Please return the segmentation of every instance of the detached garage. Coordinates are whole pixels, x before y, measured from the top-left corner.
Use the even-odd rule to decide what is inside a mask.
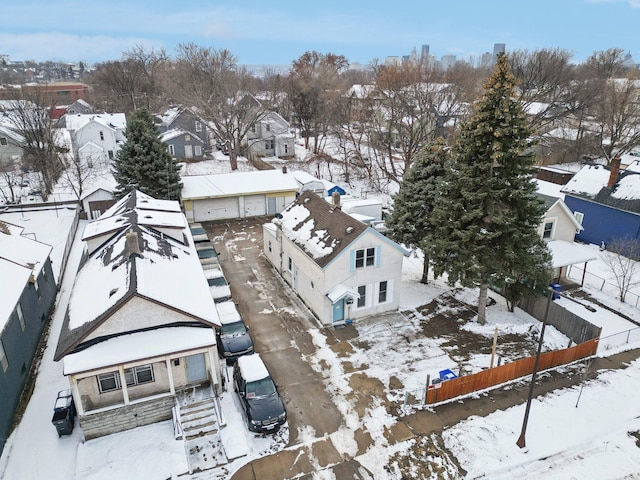
[[[295,199],[299,186],[295,178],[290,174],[277,170],[237,172],[227,174],[188,176],[182,177],[182,201],[186,217],[191,222],[197,222],[241,218],[268,215],[273,215],[280,212]]]

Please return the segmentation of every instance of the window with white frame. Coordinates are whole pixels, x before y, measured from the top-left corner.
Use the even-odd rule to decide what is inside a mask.
[[[366,292],[367,288],[366,285],[361,285],[363,286],[358,286],[358,291],[359,297],[357,300],[357,308],[361,308],[366,306]]]
[[[195,121],[195,131],[197,132],[201,132],[202,130],[202,125],[200,121]]]
[[[175,155],[175,148],[173,144],[169,144],[168,146],[168,150],[170,155],[173,156]]]
[[[375,265],[375,254],[376,248],[368,248],[364,249],[356,250],[355,255],[355,268],[363,268],[373,266]]]
[[[543,230],[543,239],[551,239],[553,234],[554,226],[555,222],[553,221],[547,221],[549,222],[545,222]]]
[[[136,385],[153,382],[154,378],[152,365],[149,364],[138,366],[125,370],[125,377],[128,388]],[[100,392],[102,393],[122,388],[121,387],[120,373],[117,371],[107,373],[98,375],[97,378]]]
[[[196,156],[201,156],[202,154],[202,147],[200,145],[196,145],[195,147],[194,145],[194,152]]]
[[[24,331],[26,327],[25,321],[20,303],[18,303],[16,307],[16,311],[19,321],[22,330]]]
[[[265,143],[265,150],[273,150],[274,148],[274,140],[272,139],[270,140],[266,140]]]
[[[114,154],[113,150],[108,150],[108,156],[109,160],[113,160],[114,158]]]
[[[293,262],[291,257],[289,257],[288,260],[288,270],[291,272],[293,269]]]
[[[584,213],[576,211],[575,213],[574,211],[574,216],[578,223],[581,225],[583,224],[584,214]],[[576,229],[576,233],[579,233],[580,229]]]
[[[99,132],[100,140],[103,141],[104,141],[104,135],[103,131],[101,131]]]
[[[271,127],[270,123],[266,123],[265,126],[267,132],[270,132],[271,131]]]
[[[8,365],[9,366],[5,351],[1,339],[0,342],[0,366],[2,366],[3,373],[4,371],[5,373],[8,369]]]
[[[381,281],[380,283],[379,281],[378,298],[378,303],[385,303],[387,302],[388,294],[388,282],[386,281]]]

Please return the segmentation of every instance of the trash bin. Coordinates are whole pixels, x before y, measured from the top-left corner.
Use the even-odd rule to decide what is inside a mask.
[[[560,292],[562,291],[562,287],[560,284],[556,283],[552,283],[551,285],[550,283],[550,288],[555,292]],[[557,293],[553,293],[552,296],[552,300],[555,300],[560,298],[560,295]]]
[[[70,435],[73,431],[75,420],[75,407],[70,390],[63,390],[58,392],[58,393],[54,407],[54,414],[52,420],[53,425],[56,427],[59,438],[63,435]]]
[[[453,371],[449,369],[446,369],[439,372],[439,376],[442,382],[443,381],[449,380],[457,378],[457,376]]]

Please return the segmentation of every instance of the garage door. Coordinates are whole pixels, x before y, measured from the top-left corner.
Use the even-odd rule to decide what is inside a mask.
[[[266,215],[266,199],[265,195],[250,195],[244,197],[244,216],[246,217],[259,216]]]
[[[224,198],[204,200],[197,200],[193,202],[194,216],[194,221],[198,222],[203,221],[218,220],[222,219],[239,218],[238,197],[231,197],[229,198]]]

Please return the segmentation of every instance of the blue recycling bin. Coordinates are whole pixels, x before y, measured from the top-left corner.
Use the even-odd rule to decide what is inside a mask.
[[[555,292],[552,294],[552,300],[555,300],[560,298],[560,297],[559,293],[555,293],[556,292],[561,292],[562,290],[562,286],[558,283],[554,283],[550,284],[550,288]]]
[[[457,376],[453,371],[449,369],[446,369],[439,372],[439,376],[442,381],[450,380],[453,379],[457,378]]]

